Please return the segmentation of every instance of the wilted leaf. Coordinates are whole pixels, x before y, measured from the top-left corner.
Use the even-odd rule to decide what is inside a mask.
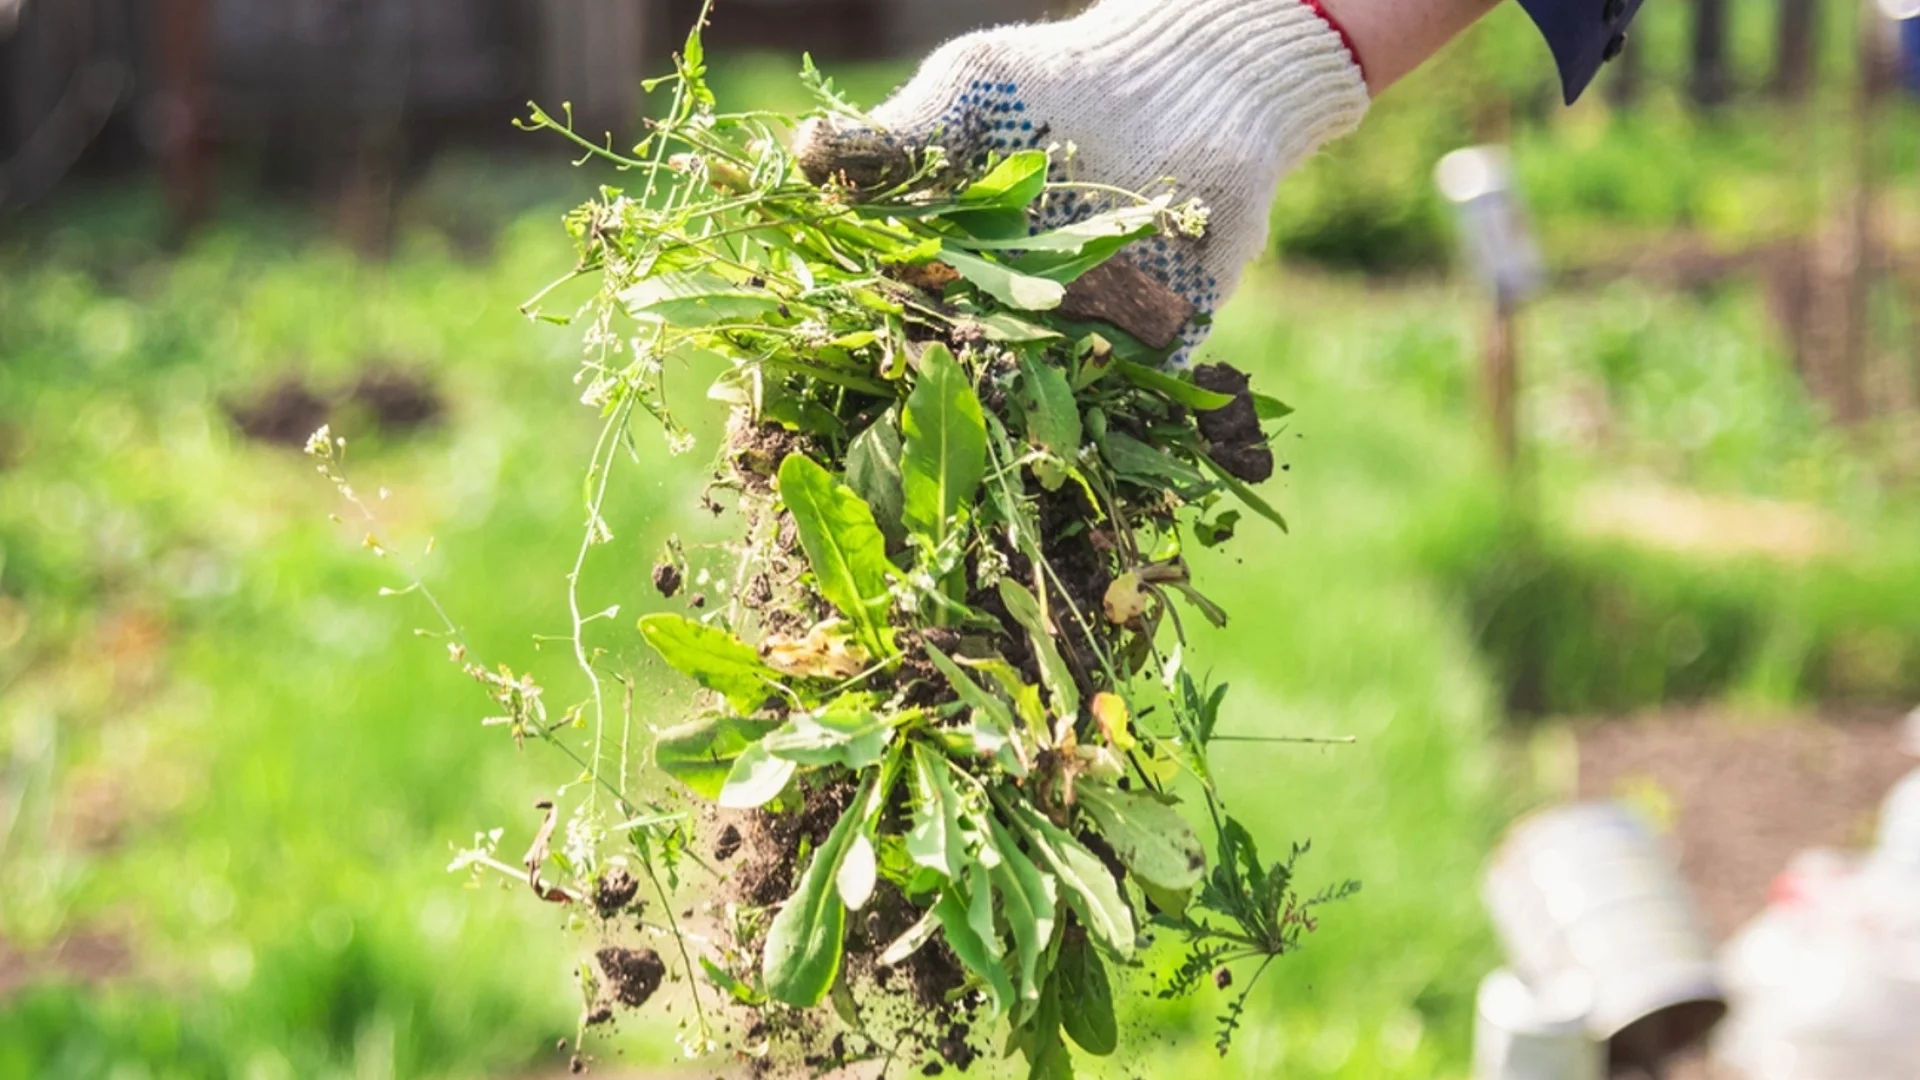
[[[669,665],[693,678],[703,686],[722,694],[733,708],[745,714],[757,710],[771,694],[780,675],[765,664],[755,650],[721,629],[705,626],[675,614],[654,614],[641,619],[638,626],[645,640]]]
[[[1108,692],[1101,692],[1095,696],[1091,710],[1096,721],[1109,744],[1116,750],[1124,753],[1133,749],[1139,745],[1131,730],[1131,716],[1126,701],[1118,695]]]
[[[1127,625],[1142,617],[1148,611],[1150,598],[1144,590],[1138,573],[1130,571],[1115,579],[1109,586],[1104,596],[1103,606],[1107,619],[1117,625]]]
[[[782,674],[795,677],[845,680],[859,674],[872,664],[873,658],[867,649],[849,635],[847,623],[836,619],[814,625],[802,640],[780,633],[768,635],[761,647],[766,664]]]

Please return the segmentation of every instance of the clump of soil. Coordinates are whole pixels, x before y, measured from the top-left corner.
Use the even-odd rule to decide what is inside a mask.
[[[244,435],[253,440],[274,445],[298,448],[321,426],[327,422],[332,404],[297,378],[288,375],[250,400],[225,404],[226,412]]]
[[[444,400],[432,383],[422,376],[383,366],[368,367],[351,386],[336,390],[317,388],[298,376],[286,374],[264,390],[244,399],[226,401],[224,410],[247,438],[272,445],[300,448],[321,425],[337,422],[343,412],[353,414],[357,409],[381,433],[406,434],[436,422],[445,410]]]
[[[666,966],[659,954],[651,949],[633,949],[611,946],[597,951],[596,959],[603,977],[603,997],[629,1008],[643,1007],[659,988],[666,974]]]
[[[592,898],[595,909],[602,919],[613,919],[632,905],[637,895],[639,886],[637,881],[624,867],[614,866],[605,871],[596,883]]]
[[[713,855],[716,861],[723,863],[729,861],[740,852],[743,842],[743,838],[738,826],[728,824],[722,831],[715,844]]]
[[[683,575],[679,568],[670,562],[661,562],[654,567],[652,573],[652,583],[663,598],[672,598],[679,590],[683,582]]]
[[[1204,389],[1235,398],[1232,403],[1218,410],[1196,412],[1195,421],[1209,448],[1208,456],[1231,475],[1247,483],[1259,484],[1271,478],[1275,469],[1275,459],[1262,431],[1248,375],[1225,363],[1198,366],[1193,371],[1195,383]]]
[[[347,395],[351,400],[370,414],[379,430],[396,433],[407,432],[435,423],[445,411],[443,399],[433,384],[421,375],[387,367],[374,367],[363,373]]]

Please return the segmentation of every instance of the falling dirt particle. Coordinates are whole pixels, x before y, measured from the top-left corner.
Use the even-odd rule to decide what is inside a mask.
[[[569,1071],[575,1075],[584,1074],[587,1070],[587,1066],[583,1056],[576,1054],[571,1057],[569,1064]]]
[[[426,426],[439,419],[445,409],[443,399],[431,382],[421,375],[385,367],[374,367],[362,374],[350,392],[353,402],[368,411],[381,431],[406,432]]]
[[[654,567],[652,573],[652,581],[655,588],[663,597],[670,598],[677,594],[683,582],[683,576],[678,567],[668,562],[662,562]]]
[[[1197,413],[1196,424],[1209,445],[1209,456],[1228,473],[1248,483],[1261,483],[1271,478],[1275,467],[1274,455],[1266,443],[1250,387],[1250,377],[1225,363],[1198,366],[1193,373],[1195,383],[1204,389],[1233,397],[1233,402],[1221,409]]]
[[[224,409],[245,436],[255,441],[289,447],[302,447],[311,434],[327,420],[330,409],[329,402],[296,377],[286,376],[270,388],[243,402],[229,402]]]
[[[629,949],[617,947],[607,947],[598,951],[596,958],[614,998],[621,1004],[631,1008],[642,1007],[659,988],[665,975],[665,966],[658,953],[651,949]]]
[[[585,1021],[587,1026],[597,1026],[609,1023],[614,1019],[614,1011],[608,1006],[599,1006],[588,1014]]]
[[[736,825],[728,825],[719,836],[714,849],[715,861],[724,862],[731,860],[739,851],[745,839]]]
[[[1229,989],[1233,985],[1234,979],[1230,969],[1223,967],[1216,970],[1213,977],[1216,987],[1221,990]]]
[[[690,606],[695,609],[703,609],[707,603],[707,596],[703,593],[696,593],[691,596],[689,602]]]
[[[606,870],[595,884],[593,899],[595,909],[603,919],[612,919],[630,906],[638,893],[638,883],[624,867],[614,866]]]
[[[929,1077],[936,1077],[942,1075],[945,1070],[944,1065],[936,1060],[932,1062],[928,1062],[922,1070],[922,1074]]]
[[[966,1025],[954,1024],[938,1042],[937,1049],[942,1059],[961,1072],[965,1073],[977,1057],[977,1052],[970,1042],[970,1030]]]
[[[556,1051],[565,1051],[568,1046],[568,1040],[563,1037],[558,1039],[555,1047]]]

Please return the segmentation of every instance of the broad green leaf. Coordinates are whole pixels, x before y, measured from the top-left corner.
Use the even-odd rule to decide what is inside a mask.
[[[868,799],[876,783],[871,777],[812,858],[795,891],[775,917],[768,931],[763,959],[764,984],[771,998],[798,1008],[810,1008],[821,1004],[839,976],[842,959],[847,910],[835,883],[856,836],[863,834]]]
[[[1249,508],[1275,525],[1285,534],[1290,531],[1285,518],[1249,486],[1220,467],[1209,458],[1202,457],[1203,462],[1219,482],[1227,488]]]
[[[1115,359],[1115,368],[1129,381],[1142,388],[1152,390],[1178,403],[1199,411],[1214,411],[1232,404],[1235,399],[1231,396],[1207,390],[1190,381],[1157,369],[1125,359]]]
[[[1123,958],[1132,956],[1135,945],[1135,930],[1131,911],[1106,866],[1092,852],[1029,805],[1022,797],[1010,800],[1018,825],[1039,857],[1057,877],[1066,900],[1092,935]]]
[[[1072,388],[1062,370],[1024,352],[1020,357],[1029,440],[1058,459],[1058,464],[1047,462],[1037,463],[1033,471],[1047,491],[1058,491],[1068,478],[1065,470],[1077,462],[1083,435],[1083,426]]]
[[[697,327],[729,322],[753,322],[778,313],[782,302],[779,297],[762,289],[747,289],[710,272],[695,271],[660,275],[649,278],[621,292],[618,297],[628,314],[637,319],[659,320],[681,327]]]
[[[1191,889],[1201,881],[1207,868],[1204,847],[1189,823],[1173,808],[1149,796],[1083,782],[1076,789],[1080,807],[1126,868],[1136,877],[1170,893]]]
[[[696,680],[700,685],[723,695],[735,710],[749,714],[763,705],[780,679],[780,674],[765,664],[755,650],[730,634],[674,614],[654,614],[641,619],[638,626],[646,642],[671,666]]]
[[[1165,206],[1161,199],[1151,203],[1125,207],[1107,212],[1058,228],[1015,239],[1001,240],[963,240],[961,245],[980,250],[1013,250],[1025,253],[1041,253],[1053,255],[1078,255],[1102,241],[1131,241],[1154,233],[1158,215]]]
[[[837,894],[848,909],[858,911],[864,908],[874,893],[878,878],[878,865],[874,847],[868,836],[863,832],[857,833],[850,845],[835,878]]]
[[[693,722],[662,731],[655,744],[655,763],[664,772],[707,800],[718,800],[738,756],[774,729],[771,723],[728,717]]]
[[[835,481],[821,466],[802,454],[789,455],[780,467],[780,496],[793,516],[802,545],[807,554],[821,593],[852,622],[863,644],[878,657],[895,653],[886,620],[891,603],[888,581],[893,569],[887,558],[884,539],[871,510],[852,489]]]
[[[890,412],[873,423],[852,442],[847,453],[847,483],[869,506],[881,530],[891,540],[898,541],[904,538],[903,514],[904,504],[902,466],[904,446],[894,415]]]
[[[984,176],[966,188],[959,197],[960,204],[971,207],[991,207],[1007,209],[1025,209],[1045,191],[1050,157],[1042,150],[1025,150],[1009,155]]]
[[[1108,461],[1120,476],[1139,480],[1171,482],[1176,488],[1187,489],[1204,486],[1207,482],[1206,477],[1190,465],[1119,431],[1108,431],[1103,447]]]
[[[1021,673],[1003,660],[996,659],[988,661],[972,661],[970,666],[989,675],[1012,700],[1015,714],[1037,741],[1045,742],[1049,740],[1050,735],[1040,688],[1025,681]]]
[[[904,413],[903,518],[907,527],[936,549],[944,543],[956,518],[971,505],[986,470],[985,424],[981,406],[963,368],[946,348],[937,344],[927,348],[921,363],[919,379]]]
[[[1014,1048],[1023,1053],[1028,1062],[1027,1080],[1073,1080],[1074,1072],[1071,1054],[1061,1035],[1063,1006],[1058,979],[1049,979],[1034,1014],[1025,1025],[1014,1031],[1009,1043],[1009,1054]]]
[[[956,663],[930,642],[923,645],[930,659],[948,680],[963,703],[987,714],[1004,727],[1011,728],[1014,719],[1011,710],[1007,704],[984,689]]]
[[[796,766],[793,762],[770,755],[763,741],[747,748],[735,760],[717,800],[719,806],[725,809],[755,809],[765,805],[780,795],[794,774]]]
[[[1254,393],[1253,397],[1258,418],[1263,422],[1281,420],[1293,415],[1296,410],[1283,402],[1264,394]]]
[[[956,329],[963,332],[970,329],[977,330],[992,341],[1004,344],[1026,344],[1060,339],[1062,335],[1055,331],[1017,317],[1003,311],[993,313],[963,316],[956,320]]]
[[[964,278],[1001,303],[1024,311],[1049,311],[1059,307],[1065,299],[1066,285],[1049,279],[1019,272],[1009,267],[947,244],[943,246],[941,258]]]
[[[1001,911],[1013,936],[1020,963],[1020,996],[1025,1002],[1039,999],[1042,957],[1053,937],[1058,903],[1057,885],[1052,877],[1040,871],[1020,849],[1012,835],[991,812],[980,814],[986,828],[978,830],[985,833],[1001,860],[990,872],[1001,896]]]
[[[983,863],[976,861],[970,867],[968,881],[970,893],[968,918],[970,926],[986,947],[989,954],[997,960],[1004,958],[1004,946],[999,937],[995,919],[994,891],[989,871]]]
[[[950,947],[966,968],[986,984],[991,1004],[991,1018],[997,1019],[1007,1011],[1014,999],[1015,992],[1009,975],[971,925],[969,902],[957,886],[951,885],[944,890],[934,909]]]
[[[912,825],[905,839],[906,848],[913,863],[944,875],[955,882],[965,880],[967,860],[961,825],[962,802],[951,781],[948,764],[942,756],[916,743],[912,749]]]
[[[1056,963],[1054,978],[1058,985],[1061,999],[1068,1004],[1061,1012],[1061,1025],[1067,1035],[1086,1052],[1098,1056],[1108,1056],[1116,1051],[1118,1043],[1117,1023],[1107,971],[1097,952],[1085,938],[1073,938],[1064,942]]]
[[[840,765],[857,772],[879,762],[895,733],[894,725],[861,704],[843,698],[819,712],[797,714],[777,730],[767,735],[761,744],[770,754],[802,766],[814,767]]]
[[[764,1005],[766,1001],[765,996],[743,982],[707,957],[700,957],[699,962],[708,979],[718,988],[724,991],[741,1004],[753,1007]]]
[[[1041,676],[1051,696],[1056,715],[1061,718],[1077,717],[1081,705],[1078,687],[1057,646],[1054,629],[1049,626],[1033,593],[1012,578],[1003,578],[999,585],[1000,596],[1012,617],[1025,629],[1040,661]]]

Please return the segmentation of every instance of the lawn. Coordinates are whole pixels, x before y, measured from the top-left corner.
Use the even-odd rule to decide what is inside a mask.
[[[569,674],[564,580],[583,526],[579,474],[598,426],[570,382],[579,333],[525,321],[516,306],[569,262],[558,213],[597,177],[522,163],[504,215],[471,165],[449,164],[413,196],[392,258],[370,263],[338,250],[295,214],[243,201],[178,254],[157,249],[156,199],[138,185],[72,192],[0,245],[0,987],[0,1076],[482,1076],[556,1067],[577,1015],[569,968],[587,942],[522,887],[473,888],[444,867],[480,831],[503,827],[502,858],[514,861],[539,821],[532,804],[575,779],[565,757],[481,724],[490,703],[446,656],[418,596],[379,596],[416,565],[485,659],[539,672],[560,709],[580,690]],[[1252,745],[1231,755],[1224,782],[1265,846],[1313,840],[1304,881],[1364,883],[1259,993],[1233,1057],[1216,1060],[1210,1034],[1224,995],[1141,1009],[1128,1075],[1464,1076],[1474,985],[1498,958],[1477,899],[1477,871],[1504,823],[1547,791],[1520,743],[1499,737],[1510,712],[1626,707],[1684,697],[1896,699],[1920,692],[1920,525],[1892,432],[1838,434],[1805,399],[1752,279],[1679,294],[1635,283],[1545,296],[1523,320],[1531,481],[1514,490],[1493,468],[1473,391],[1481,302],[1470,286],[1430,272],[1383,281],[1297,268],[1262,270],[1223,317],[1211,349],[1300,410],[1280,445],[1288,470],[1269,492],[1295,525],[1289,536],[1253,527],[1198,569],[1237,620],[1197,646],[1234,691],[1227,726],[1242,734],[1356,738],[1354,745]],[[696,502],[718,419],[688,372],[679,396],[702,444],[680,459],[642,437],[643,464],[619,472],[609,512],[616,536],[585,579],[594,604],[623,606],[595,637],[640,678],[643,719],[668,717],[677,688],[628,631],[664,539],[721,536]],[[1617,490],[1675,492],[1718,508],[1785,505],[1817,522],[1823,543],[1797,553],[1703,550],[1591,526],[1593,500]],[[1689,226],[1688,211],[1630,213],[1555,186],[1552,148],[1644,146],[1643,124],[1682,123],[1659,111],[1613,129],[1588,114],[1525,135],[1521,172],[1556,196],[1535,209],[1560,258],[1610,221],[1658,230]],[[282,435],[303,439],[289,384],[325,400],[393,553],[382,561],[296,447],[245,436],[278,387]],[[1385,103],[1379,142],[1315,164],[1278,212],[1281,225],[1338,216],[1313,198],[1375,155],[1423,156],[1392,140],[1420,111]],[[424,426],[381,417],[380,396],[351,393],[370,371],[418,376],[440,408]],[[627,1063],[672,1060],[670,1019],[623,1035]],[[1775,163],[1727,148],[1715,176],[1772,176]],[[778,66],[732,72],[740,85],[765,86]],[[893,77],[880,70],[858,81],[869,99]]]

